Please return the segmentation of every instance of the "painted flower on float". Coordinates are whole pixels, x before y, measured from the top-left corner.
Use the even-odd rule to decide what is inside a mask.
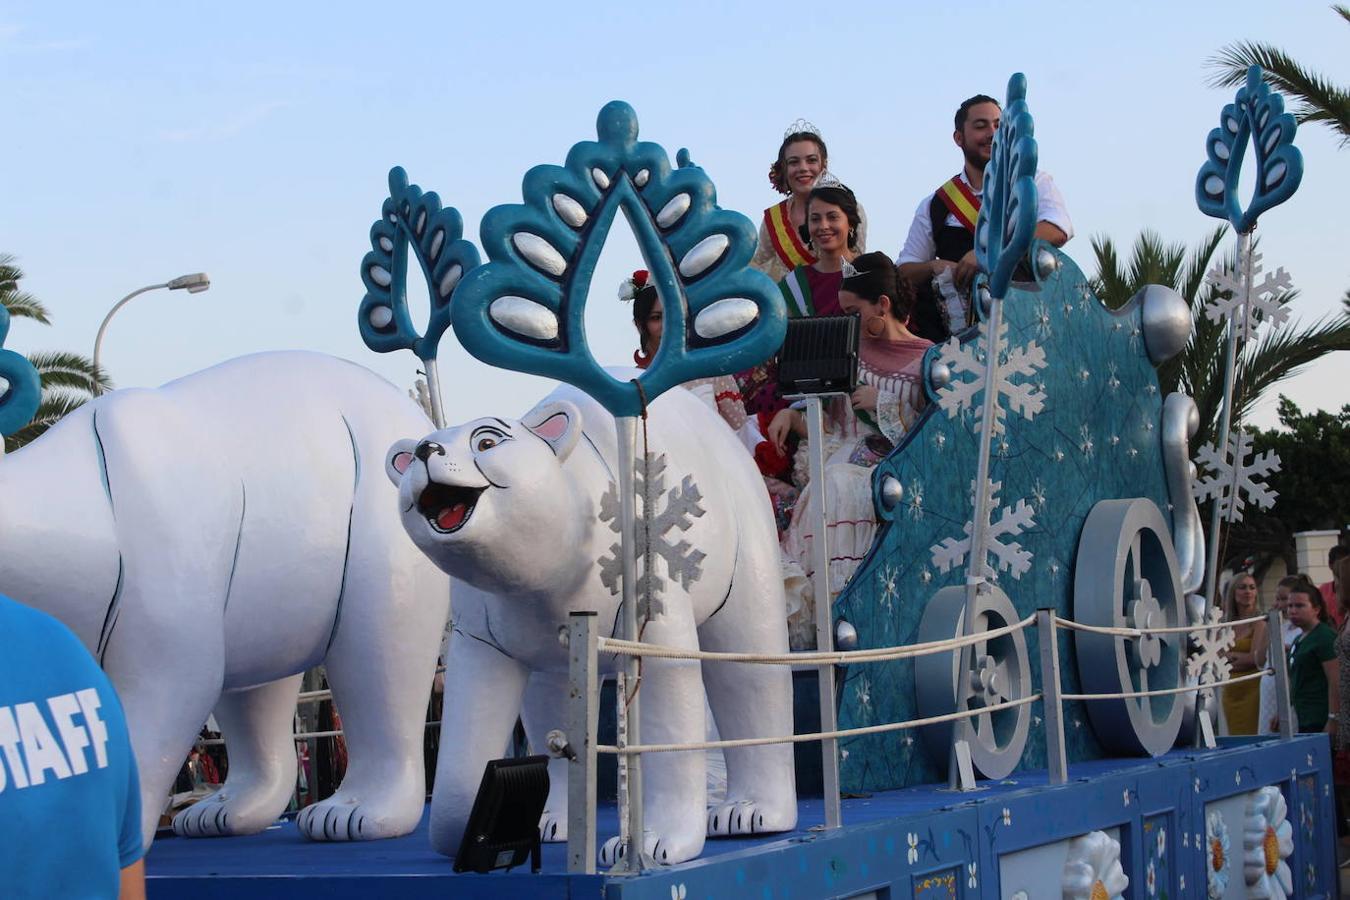
[[[1120,900],[1129,883],[1120,862],[1120,844],[1104,832],[1094,831],[1076,838],[1071,842],[1062,877],[1063,900]]]
[[[1243,869],[1249,897],[1283,900],[1292,894],[1292,873],[1287,861],[1293,850],[1292,825],[1287,819],[1287,805],[1281,790],[1275,786],[1267,786],[1251,793],[1248,798],[1243,838]]]
[[[1227,827],[1221,814],[1216,811],[1208,815],[1206,822],[1206,844],[1208,855],[1207,877],[1208,885],[1208,897],[1212,900],[1220,900],[1225,896],[1230,875],[1229,868],[1230,840]]]

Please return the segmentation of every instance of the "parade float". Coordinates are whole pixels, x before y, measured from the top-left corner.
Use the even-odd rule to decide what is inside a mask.
[[[600,110],[596,139],[525,175],[522,202],[491,209],[480,228],[486,263],[462,234],[461,216],[396,169],[362,269],[361,335],[375,351],[413,350],[427,371],[430,423],[406,411],[353,419],[336,384],[282,429],[325,428],[340,455],[266,473],[303,510],[311,486],[340,486],[350,504],[344,559],[326,551],[298,572],[338,585],[290,635],[254,612],[234,626],[226,608],[245,548],[249,472],[197,473],[183,456],[231,446],[230,425],[203,426],[194,385],[258,379],[266,359],[241,360],[151,392],[119,392],[0,466],[7,492],[67,458],[80,460],[70,497],[107,496],[109,515],[78,532],[110,590],[75,593],[48,569],[7,563],[1,591],[38,594],[100,654],[133,712],[144,680],[118,681],[116,641],[145,661],[162,635],[129,627],[136,604],[170,603],[152,560],[126,570],[149,585],[123,593],[120,565],[159,528],[175,574],[195,547],[230,564],[201,566],[221,603],[225,705],[261,691],[272,714],[236,715],[238,723],[277,726],[303,665],[359,666],[363,678],[339,699],[352,738],[393,772],[412,758],[362,704],[395,692],[422,700],[433,667],[421,649],[446,596],[429,563],[451,575],[454,619],[435,795],[415,832],[360,781],[298,824],[226,826],[235,769],[214,805],[175,823],[180,834],[234,834],[229,840],[159,840],[147,860],[150,896],[777,897],[1322,897],[1337,893],[1330,747],[1324,735],[1294,735],[1277,613],[1268,624],[1282,732],[1263,738],[1215,738],[1214,698],[1233,677],[1223,654],[1234,634],[1213,604],[1220,520],[1274,500],[1260,480],[1278,461],[1252,458],[1226,403],[1217,443],[1191,460],[1198,413],[1185,395],[1162,396],[1155,368],[1187,345],[1191,312],[1177,295],[1154,285],[1120,310],[1106,310],[1069,256],[1034,238],[1036,149],[1024,78],[1012,78],[976,227],[978,324],[930,351],[923,366],[929,407],[873,475],[878,538],[843,594],[817,604],[817,650],[788,653],[772,530],[757,474],[730,432],[678,386],[697,378],[740,371],[778,351],[786,317],[776,285],[747,266],[756,240],[749,220],[718,207],[712,182],[682,149],[673,168],[663,147],[639,140],[636,112],[619,101]],[[1238,269],[1212,273],[1223,294],[1208,313],[1228,327],[1227,400],[1239,343],[1286,318],[1250,244],[1258,216],[1290,197],[1302,177],[1292,119],[1255,69],[1208,137],[1196,200],[1238,232]],[[642,372],[603,369],[587,345],[583,318],[600,247],[622,211],[665,305],[666,327],[657,356]],[[478,816],[517,714],[552,783],[502,807],[533,810],[544,839],[541,868],[461,874],[448,858],[496,840]],[[532,410],[447,427],[435,359],[447,328],[479,360],[566,383]],[[168,509],[138,511],[120,539],[123,480],[162,472],[213,488],[211,517],[236,523],[228,541],[184,530]],[[162,701],[189,729],[147,730],[136,743],[174,753],[216,697],[198,674],[164,670],[164,683],[193,689],[196,703]],[[172,407],[169,441],[106,443],[97,422]],[[819,730],[792,728],[789,668],[813,669],[836,690],[818,691]],[[9,390],[0,401],[0,427],[15,427],[37,386],[8,351],[0,351]],[[820,746],[822,797],[806,797],[787,766],[790,742]],[[406,308],[406,279],[413,259],[432,290],[432,318],[418,335]],[[727,755],[727,799],[706,802],[702,759],[709,748]],[[276,726],[239,736],[223,722],[255,779]],[[384,506],[376,539],[351,540],[365,484]],[[617,678],[614,743],[599,733],[601,681]],[[618,758],[617,804],[597,802],[599,757]],[[260,560],[306,553],[280,537],[258,537]],[[348,608],[348,578],[391,590]],[[1237,192],[1246,153],[1255,157],[1255,191],[1245,207]],[[4,517],[5,551],[21,546],[25,523]],[[719,726],[715,740],[704,732],[704,692]],[[411,541],[386,539],[386,523],[400,518]],[[247,399],[234,402],[241,423],[259,415]],[[236,670],[236,642],[260,657]],[[1212,500],[1208,534],[1195,500]],[[264,521],[311,524],[278,511]],[[372,452],[366,431],[390,438]]]

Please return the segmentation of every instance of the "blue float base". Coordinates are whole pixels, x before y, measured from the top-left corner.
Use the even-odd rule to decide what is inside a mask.
[[[1130,896],[1146,896],[1147,871],[1152,867],[1158,896],[1206,897],[1205,811],[1239,808],[1234,799],[1267,784],[1281,786],[1293,829],[1294,896],[1337,897],[1331,758],[1326,736],[1314,735],[1288,741],[1226,741],[1214,752],[1175,752],[1155,760],[1102,760],[1073,764],[1067,785],[1048,786],[1044,772],[1029,772],[965,795],[927,785],[843,801],[844,828],[828,833],[811,829],[824,821],[821,800],[802,800],[799,831],[762,838],[709,841],[701,859],[634,878],[567,875],[564,845],[545,845],[541,875],[522,870],[484,875],[456,875],[449,861],[429,850],[425,819],[413,835],[390,841],[326,845],[304,841],[289,823],[255,836],[217,840],[159,839],[147,860],[149,898],[237,898],[431,898],[602,897],[629,900],[718,897],[796,898],[849,897],[874,891],[878,897],[1002,897],[1027,889],[1029,897],[1058,896],[1058,871],[1027,875],[1036,850],[1093,830],[1107,830],[1121,840],[1121,863],[1131,882]],[[1242,885],[1242,823],[1230,822],[1229,870],[1235,887]],[[600,810],[600,835],[613,834],[617,821],[613,806]]]

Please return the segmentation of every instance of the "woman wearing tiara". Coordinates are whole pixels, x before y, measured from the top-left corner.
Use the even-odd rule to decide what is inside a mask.
[[[720,414],[728,426],[735,431],[749,452],[758,458],[770,449],[755,419],[747,416],[741,395],[733,377],[728,375],[701,378],[682,384]],[[664,309],[656,288],[646,270],[637,270],[619,285],[619,299],[633,303],[633,322],[639,336],[639,347],[634,353],[634,363],[638,368],[646,369],[657,352],[663,331]]]
[[[798,266],[813,264],[817,258],[800,230],[806,223],[806,208],[810,193],[828,167],[828,152],[820,132],[808,122],[799,118],[786,131],[775,162],[770,166],[769,179],[774,189],[788,197],[765,210],[759,229],[758,247],[750,265],[779,281]],[[859,224],[857,238],[858,252],[865,252],[866,218],[859,207]]]
[[[861,315],[862,333],[859,349],[859,385],[848,404],[838,403],[829,412],[825,446],[826,516],[830,552],[829,583],[832,596],[842,590],[871,546],[876,529],[871,490],[871,468],[883,459],[913,425],[926,403],[922,380],[922,358],[932,342],[915,336],[906,328],[914,300],[912,287],[897,278],[892,260],[877,251],[843,263],[842,284],[838,291],[838,303],[844,313]],[[783,544],[785,556],[799,564],[809,579],[813,571],[811,549],[815,533],[819,487],[807,483],[795,508]],[[767,436],[782,449],[788,431],[805,436],[805,416],[798,410],[784,409],[774,418]],[[799,612],[789,618],[790,636],[796,645],[814,626],[813,599],[803,595]]]

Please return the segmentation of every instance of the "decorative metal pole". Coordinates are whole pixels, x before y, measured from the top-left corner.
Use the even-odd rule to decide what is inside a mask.
[[[816,537],[813,543],[812,555],[817,649],[821,652],[830,652],[834,649],[829,571],[830,555],[827,530],[824,465],[824,433],[822,417],[822,399],[820,395],[806,395],[810,481],[817,489]],[[832,829],[840,827],[842,822],[839,776],[838,743],[833,737],[821,740],[825,828]],[[837,726],[834,663],[825,662],[818,667],[819,706],[822,732],[835,731]]]
[[[1227,444],[1230,428],[1234,425],[1232,413],[1238,339],[1236,325],[1230,316],[1225,323],[1226,347],[1223,392],[1223,403],[1215,445]],[[1208,553],[1205,594],[1207,604],[1217,604],[1217,579],[1220,548],[1220,531],[1223,505],[1217,498],[1212,502],[1208,540]],[[1237,265],[1240,283],[1245,286],[1250,285],[1250,257],[1252,233],[1248,231],[1239,234],[1237,248]],[[1233,477],[1226,479],[1230,496],[1237,491],[1236,470],[1234,466]]]
[[[978,283],[972,293],[977,311],[983,290],[987,305],[977,341],[963,347],[955,336],[941,350],[940,362],[947,366],[948,379],[938,392],[938,404],[952,415],[974,406],[974,394],[984,391],[975,425],[979,443],[976,474],[972,486],[972,516],[965,539],[949,538],[931,548],[934,565],[944,572],[965,560],[966,572],[961,636],[969,637],[979,632],[981,600],[994,573],[989,561],[990,553],[1017,578],[1030,568],[1031,554],[1015,543],[990,541],[991,521],[999,484],[990,480],[992,440],[1004,431],[1002,401],[1028,419],[1041,410],[1045,397],[1037,388],[1011,383],[1014,375],[1028,376],[1045,364],[1044,353],[1033,343],[1011,351],[1005,362],[1002,304],[1017,265],[1027,257],[1033,239],[1037,215],[1036,171],[1037,153],[1033,122],[1025,101],[1026,79],[1019,72],[1009,80],[1007,100],[982,186],[983,197],[976,226],[975,253],[988,283]],[[954,723],[948,775],[952,788],[968,789],[974,786],[961,776],[962,745],[973,732],[968,718]],[[959,649],[957,709],[966,708],[970,697],[971,660],[980,653],[972,643]],[[1001,515],[999,533],[1012,536],[1034,523],[1032,509],[1023,501]],[[985,359],[978,361],[972,349],[982,345]],[[958,372],[974,376],[973,380],[957,379]]]
[[[625,639],[636,642],[640,639],[636,591],[635,438],[637,419],[631,416],[620,416],[615,419],[618,436],[618,452],[622,583],[621,606],[622,632]],[[635,874],[641,872],[649,861],[644,859],[641,755],[621,755],[619,762],[625,769],[627,790],[621,799],[626,799],[626,808],[619,811],[621,820],[626,823],[627,844],[623,859],[616,868],[621,871]],[[641,744],[639,703],[640,691],[641,657],[627,655],[624,659],[625,680],[619,698],[619,707],[625,726],[619,747]],[[650,506],[643,514],[650,515]]]
[[[1284,111],[1283,98],[1263,82],[1261,67],[1251,66],[1245,83],[1221,112],[1219,124],[1206,137],[1207,158],[1196,177],[1196,204],[1204,214],[1229,221],[1238,237],[1236,274],[1216,268],[1206,276],[1216,295],[1206,306],[1206,315],[1215,323],[1225,320],[1227,342],[1222,411],[1219,432],[1197,455],[1197,467],[1212,469],[1216,474],[1196,482],[1197,499],[1212,501],[1205,592],[1207,606],[1216,605],[1221,520],[1241,521],[1244,496],[1266,509],[1273,505],[1276,495],[1259,482],[1258,477],[1278,470],[1279,458],[1269,453],[1250,461],[1246,459],[1251,437],[1243,433],[1235,393],[1239,344],[1249,342],[1263,322],[1278,326],[1288,319],[1283,293],[1291,286],[1288,275],[1281,268],[1256,284],[1259,257],[1253,253],[1252,236],[1262,213],[1284,202],[1299,188],[1303,169],[1301,152],[1292,144],[1297,129],[1294,117]],[[1256,179],[1249,206],[1242,208],[1238,182],[1249,141],[1256,163]]]

